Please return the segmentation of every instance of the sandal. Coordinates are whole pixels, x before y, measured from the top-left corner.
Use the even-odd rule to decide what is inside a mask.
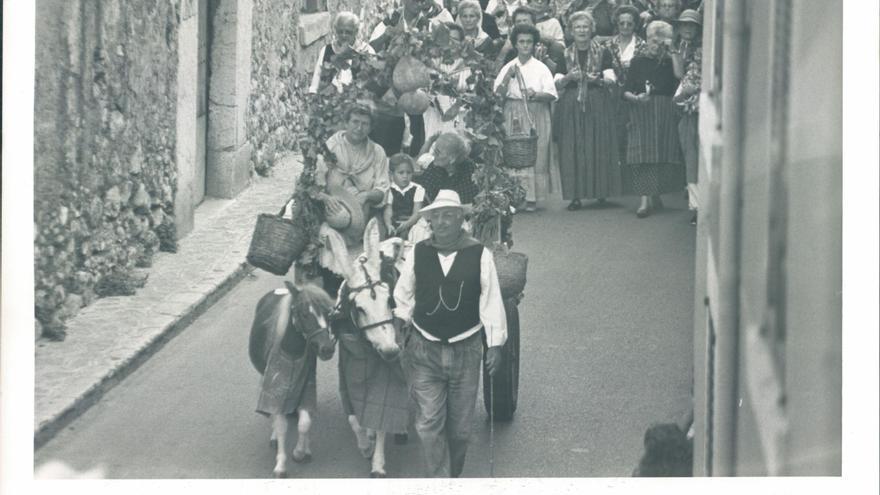
[[[580,209],[581,209],[582,205],[580,201],[581,200],[574,200],[565,208],[569,211],[576,211]]]

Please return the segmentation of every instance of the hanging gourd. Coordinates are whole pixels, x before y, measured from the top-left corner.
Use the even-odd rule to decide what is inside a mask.
[[[431,82],[427,67],[420,60],[408,55],[401,58],[395,67],[392,76],[393,83],[395,88],[402,93],[408,93],[420,88],[426,88]]]
[[[422,114],[427,110],[430,105],[430,97],[425,92],[420,89],[415,89],[417,90],[405,93],[398,98],[398,107],[406,113],[411,115]]]

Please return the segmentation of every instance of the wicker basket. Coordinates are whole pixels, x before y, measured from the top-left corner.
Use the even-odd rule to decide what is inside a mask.
[[[505,299],[519,295],[523,290],[526,284],[526,276],[528,261],[528,256],[522,253],[505,251],[505,249],[496,249],[493,254],[502,295]]]
[[[308,244],[308,235],[306,230],[301,224],[285,218],[280,215],[266,214],[259,214],[247,256],[247,260],[251,265],[277,275],[285,275],[296,258],[300,256]]]
[[[503,163],[505,167],[509,168],[518,169],[534,167],[537,159],[538,147],[538,138],[535,133],[530,135],[512,135],[504,138],[502,145]]]
[[[517,69],[516,78],[523,98],[521,99],[528,124],[527,129],[517,118],[513,119],[509,133],[502,142],[502,154],[504,166],[508,168],[519,169],[534,167],[537,161],[538,145],[538,138],[535,125],[529,111],[526,86],[521,74]]]

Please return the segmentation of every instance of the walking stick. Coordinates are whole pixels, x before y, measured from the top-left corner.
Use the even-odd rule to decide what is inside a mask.
[[[490,402],[490,459],[489,457],[490,465],[490,477],[494,479],[494,450],[495,452],[494,436],[494,376],[490,373],[490,382],[489,384],[491,401]]]

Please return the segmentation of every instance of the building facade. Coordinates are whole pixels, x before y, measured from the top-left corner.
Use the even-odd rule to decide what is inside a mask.
[[[700,216],[697,239],[694,358],[694,474],[705,476],[731,476],[798,475],[841,476],[841,361],[842,85],[842,1],[806,2],[787,0],[706,0],[704,17],[703,80],[700,108]]]
[[[253,174],[269,175],[276,158],[295,149],[297,133],[303,128],[303,93],[318,50],[329,39],[332,13],[348,9],[364,16],[370,26],[378,20],[387,3],[356,0],[162,0],[151,2],[112,0],[37,0],[36,5],[35,118],[35,294],[38,331],[59,332],[65,320],[100,295],[125,293],[131,289],[128,274],[136,267],[148,267],[156,250],[175,251],[176,241],[194,228],[194,209],[207,197],[232,199],[247,187]]]

